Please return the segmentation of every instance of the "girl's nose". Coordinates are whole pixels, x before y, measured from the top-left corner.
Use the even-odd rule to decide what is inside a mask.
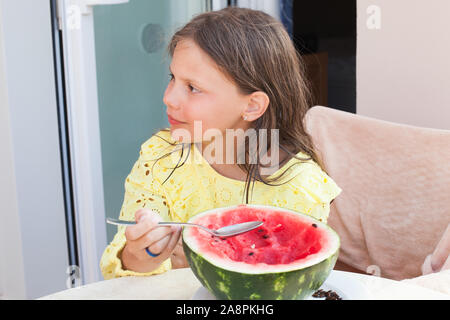
[[[179,104],[178,100],[172,90],[168,89],[167,89],[164,95],[163,100],[164,104],[170,109],[174,109],[175,110],[179,109]]]

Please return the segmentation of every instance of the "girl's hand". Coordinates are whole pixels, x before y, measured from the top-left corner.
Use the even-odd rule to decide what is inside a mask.
[[[188,263],[186,259],[182,245],[182,241],[181,236],[172,254],[171,259],[172,267],[173,269],[189,267]]]
[[[122,263],[126,269],[138,272],[149,272],[155,269],[165,260],[171,256],[180,238],[181,232],[181,227],[177,226],[166,226],[162,227],[157,225],[159,221],[163,221],[159,215],[147,209],[139,209],[135,214],[136,225],[128,226],[125,231],[126,245],[122,253]],[[146,248],[154,254],[159,254],[155,258],[146,253]]]

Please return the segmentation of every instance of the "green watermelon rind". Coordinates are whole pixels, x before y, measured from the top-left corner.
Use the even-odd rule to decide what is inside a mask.
[[[304,268],[289,269],[289,266],[286,271],[266,272],[259,271],[252,273],[239,272],[226,269],[226,266],[220,266],[212,262],[205,258],[200,254],[191,249],[185,240],[185,230],[183,230],[183,238],[182,240],[184,252],[190,267],[194,274],[204,287],[219,300],[299,300],[308,298],[311,294],[318,290],[325,281],[334,267],[339,254],[340,240],[336,232],[329,226],[317,220],[317,224],[327,230],[331,236],[337,240],[335,250],[324,255],[322,260],[312,265],[306,264]],[[287,209],[261,205],[248,205],[246,206],[257,208],[264,208],[288,211],[299,214],[309,219],[316,220],[316,219],[308,215]],[[224,208],[220,208],[220,210],[229,210],[239,206],[231,206]],[[209,210],[201,214],[206,214],[217,210]]]
[[[301,269],[284,272],[251,274],[232,271],[225,269],[213,264],[198,254],[191,250],[189,246],[183,241],[183,247],[188,262],[194,274],[205,288],[218,299],[223,300],[300,300],[308,298],[311,294],[318,290],[328,277],[336,262],[340,250],[338,250],[327,258],[317,264]]]

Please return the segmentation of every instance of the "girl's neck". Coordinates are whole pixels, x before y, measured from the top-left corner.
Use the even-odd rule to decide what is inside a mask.
[[[209,141],[205,141],[201,142],[201,153],[203,157],[210,165],[214,169],[220,174],[233,179],[245,181],[246,173],[237,165],[243,161],[238,162],[238,151],[243,149],[235,143],[227,145],[225,139],[223,139],[223,145],[221,150],[219,142],[216,146],[214,138]],[[278,153],[278,160],[270,164],[271,168],[269,169],[264,169],[266,174],[262,175],[264,177],[268,177],[278,170],[282,165],[284,165],[289,156],[283,149],[279,148]],[[268,155],[269,159],[271,150],[269,150]]]
[[[210,165],[225,165],[223,164],[231,165],[235,165],[238,163],[237,158],[238,160],[237,152],[238,148],[234,143],[228,145],[225,138],[222,139],[222,143],[216,142],[216,139],[214,137],[209,141],[202,141],[201,145],[201,149],[203,157],[207,160]]]

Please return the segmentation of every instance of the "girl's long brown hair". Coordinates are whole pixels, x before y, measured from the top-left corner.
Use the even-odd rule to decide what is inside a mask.
[[[306,73],[301,56],[298,52],[283,25],[276,19],[262,11],[236,7],[228,7],[221,10],[202,13],[193,17],[191,21],[176,31],[171,39],[167,48],[171,58],[179,41],[187,39],[192,40],[213,59],[219,68],[239,89],[242,94],[247,95],[257,91],[262,91],[267,94],[270,100],[269,106],[263,115],[250,125],[256,130],[258,138],[260,129],[266,129],[269,134],[272,129],[279,129],[279,147],[288,153],[288,157],[278,165],[281,166],[293,157],[302,161],[314,160],[325,172],[324,164],[316,152],[311,138],[305,130],[304,117],[311,104],[312,99],[311,88],[306,78]],[[266,179],[260,175],[260,167],[265,167],[260,161],[260,156],[256,155],[257,163],[249,160],[248,140],[245,139],[246,160],[244,164],[238,164],[247,174],[245,185],[246,203],[249,203],[249,187],[252,182],[252,191],[256,180],[270,186],[281,185],[270,183],[279,181],[292,166],[288,168],[280,175],[271,179]],[[172,175],[175,169],[183,165],[188,157],[179,165],[185,151],[190,152],[191,143],[182,147],[179,161],[165,181]],[[299,158],[296,154],[301,151],[308,155],[308,158]],[[155,162],[170,155],[173,151],[158,158]],[[267,139],[267,149],[270,149],[270,139]],[[177,145],[168,141],[164,139],[168,144]],[[256,149],[259,150],[259,141]],[[296,161],[293,165],[300,163]]]

